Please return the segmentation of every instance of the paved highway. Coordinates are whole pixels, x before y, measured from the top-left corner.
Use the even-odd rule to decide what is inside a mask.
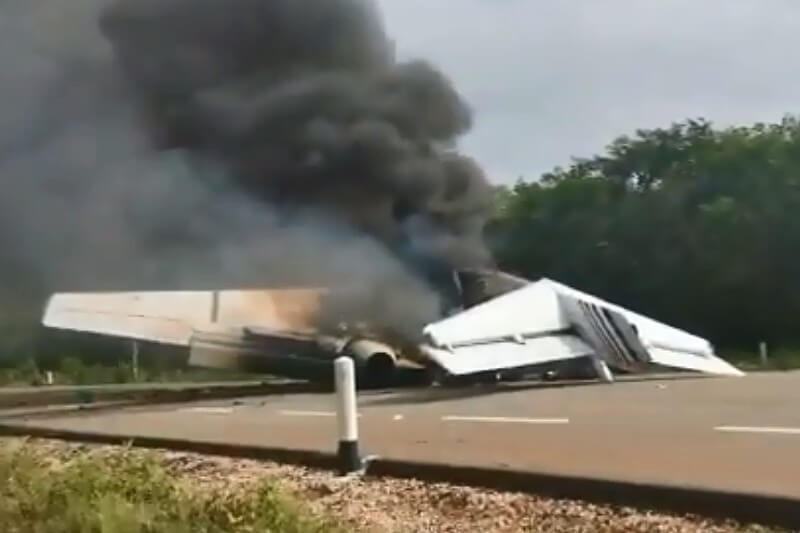
[[[697,487],[800,498],[800,373],[753,374],[742,378],[696,378],[692,376],[621,381],[611,385],[590,383],[564,384],[523,383],[456,389],[428,389],[362,392],[359,397],[361,444],[365,453],[390,458],[480,466],[617,480]],[[336,421],[331,394],[287,394],[229,400],[207,401],[58,416],[15,421],[42,427],[113,434],[186,439],[333,452],[336,447]]]

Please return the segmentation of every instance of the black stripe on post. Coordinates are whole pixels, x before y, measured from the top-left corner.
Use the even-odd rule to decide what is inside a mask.
[[[350,441],[340,440],[339,443],[337,454],[340,472],[344,475],[361,471],[363,469],[363,465],[359,451],[358,441]]]

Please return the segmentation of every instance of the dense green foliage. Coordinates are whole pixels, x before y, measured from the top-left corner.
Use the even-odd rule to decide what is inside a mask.
[[[0,449],[0,522],[5,533],[222,533],[255,532],[318,533],[341,531],[333,525],[311,515],[290,498],[266,482],[246,490],[231,491],[220,489],[196,488],[169,474],[153,455],[140,453],[121,453],[103,457],[86,453],[80,454],[65,464],[52,465],[48,459],[23,446],[14,448],[6,445]]]
[[[710,338],[717,346],[754,348],[761,339],[776,347],[800,344],[800,329],[796,325],[800,309],[800,121],[788,116],[779,123],[716,129],[706,120],[690,120],[664,128],[637,131],[635,137],[618,137],[603,155],[575,161],[567,168],[558,168],[538,181],[498,189],[498,213],[488,232],[501,268],[529,277],[548,276]]]

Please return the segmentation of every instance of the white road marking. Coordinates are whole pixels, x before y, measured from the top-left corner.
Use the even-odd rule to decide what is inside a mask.
[[[401,414],[396,414],[395,416],[394,414],[393,420],[398,421],[403,420],[404,416]]]
[[[335,417],[337,413],[330,411],[307,411],[285,410],[281,410],[280,414],[284,416],[291,416],[322,417]]]
[[[748,426],[718,426],[713,429],[718,431],[725,432],[757,433],[779,434],[796,435],[800,435],[800,428],[786,427],[770,427]]]
[[[217,407],[193,407],[191,408],[178,409],[180,410],[178,411],[210,414],[229,414],[233,412],[233,408]]]
[[[458,422],[476,422],[499,423],[511,423],[534,424],[565,424],[569,423],[569,419],[565,418],[526,418],[504,417],[490,417],[468,416],[443,416],[440,420],[447,422],[453,421]]]
[[[283,416],[310,417],[335,417],[337,412],[331,411],[313,411],[291,410],[282,410],[278,413]],[[359,412],[356,417],[360,417],[362,416]]]

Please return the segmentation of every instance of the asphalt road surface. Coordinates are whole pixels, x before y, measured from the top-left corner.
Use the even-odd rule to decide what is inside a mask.
[[[591,383],[563,384],[522,383],[454,389],[428,389],[362,392],[359,396],[361,446],[364,452],[388,458],[490,467],[626,481],[685,486],[800,498],[800,373],[766,373],[737,378],[712,378],[688,376],[626,380],[611,385]],[[337,448],[336,420],[331,394],[287,394],[136,408],[20,420],[15,422],[76,431],[236,443],[332,452]]]

